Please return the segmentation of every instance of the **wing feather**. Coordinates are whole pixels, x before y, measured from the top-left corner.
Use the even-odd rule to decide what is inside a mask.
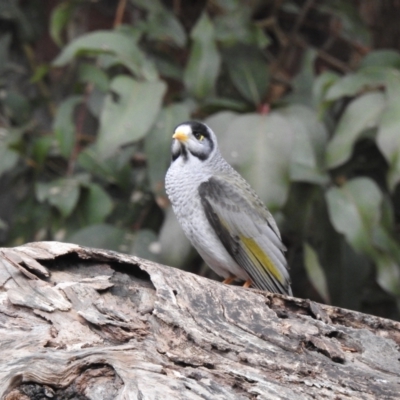
[[[285,294],[291,294],[290,283],[286,260],[283,252],[285,248],[281,241],[280,233],[272,216],[255,193],[240,175],[233,176],[220,174],[214,176],[207,181],[202,183],[199,188],[199,193],[204,211],[209,222],[212,226],[226,249],[235,261],[248,273],[257,288]]]

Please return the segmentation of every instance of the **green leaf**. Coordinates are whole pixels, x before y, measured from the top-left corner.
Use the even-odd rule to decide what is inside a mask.
[[[291,148],[289,144],[294,140],[295,132],[292,126],[280,112],[272,112],[268,115],[262,115],[254,113],[239,115],[233,117],[234,113],[228,112],[215,114],[224,116],[218,122],[218,126],[215,130],[219,143],[219,147],[223,155],[228,162],[235,166],[256,191],[264,202],[274,209],[279,209],[286,202],[290,181]],[[208,119],[207,122],[214,131],[215,126]],[[222,125],[225,119],[226,127]]]
[[[32,151],[32,156],[36,163],[37,163],[42,166],[44,163],[48,155],[52,145],[53,140],[53,136],[46,136],[38,138],[34,141]]]
[[[392,70],[390,68],[374,67],[369,67],[355,73],[347,74],[342,78],[337,80],[327,91],[325,100],[330,101],[337,100],[345,96],[354,96],[363,91],[374,89],[378,88],[386,83],[388,73]]]
[[[358,178],[349,182],[341,188],[332,188],[326,194],[331,222],[337,231],[345,235],[346,239],[356,251],[365,253],[374,261],[377,266],[378,274],[378,283],[387,291],[397,296],[400,296],[400,249],[398,243],[394,241],[381,224],[381,210],[383,198],[382,194],[376,184],[371,180],[367,178]]]
[[[203,121],[214,131],[217,136],[218,140],[220,141],[223,135],[228,134],[227,130],[229,126],[239,114],[235,112],[231,111],[221,111],[210,116]],[[221,144],[220,147],[221,149]]]
[[[53,9],[50,19],[50,35],[54,42],[60,47],[64,44],[61,36],[63,30],[67,24],[70,19],[75,6],[74,2],[67,1],[59,4]]]
[[[164,188],[164,184],[165,174],[171,161],[171,154],[170,150],[173,132],[175,127],[180,123],[189,119],[189,110],[187,106],[183,104],[172,104],[161,111],[153,127],[146,136],[144,146],[147,160],[148,174],[152,191],[156,196],[165,195]]]
[[[108,182],[115,183],[114,171],[112,169],[108,160],[103,160],[99,158],[97,154],[94,150],[93,146],[89,146],[79,154],[78,159],[78,163],[80,167],[89,172],[95,176],[105,180]]]
[[[259,26],[252,24],[251,31],[253,38],[254,43],[257,47],[261,49],[265,49],[267,47],[272,43],[272,39],[266,34],[265,29],[264,29],[260,26]]]
[[[105,100],[107,96],[107,93],[98,89],[95,86],[90,92],[87,99],[87,106],[90,111],[93,115],[94,116],[99,119],[101,115],[104,105]]]
[[[58,67],[63,66],[70,62],[76,57],[82,54],[89,55],[105,54],[109,53],[115,56],[117,61],[127,67],[131,72],[139,77],[143,77],[149,80],[157,80],[157,73],[153,64],[146,59],[144,55],[135,42],[134,35],[128,35],[119,31],[96,31],[81,36],[70,43],[64,48],[59,56],[53,61],[53,65]]]
[[[368,178],[358,178],[350,181],[339,188],[335,187],[328,190],[326,196],[330,218],[333,225],[337,231],[345,235],[348,242],[358,251],[362,251],[371,255],[372,230],[380,223],[381,215],[381,204],[383,199],[382,194],[378,187],[373,181]]]
[[[392,73],[388,78],[387,97],[388,99],[387,104],[382,114],[378,129],[377,138],[377,144],[390,166],[387,178],[390,189],[392,192],[394,190],[396,185],[400,182],[400,72],[393,70]]]
[[[192,44],[188,61],[184,73],[184,80],[186,87],[191,94],[200,99],[205,97],[212,93],[219,73],[220,63],[220,56],[217,49],[214,38],[214,29],[211,21],[205,12],[204,12],[191,32]]]
[[[41,64],[36,67],[35,68],[34,72],[30,80],[31,83],[35,83],[39,82],[46,76],[50,69],[49,65],[45,64]]]
[[[113,79],[110,86],[111,93],[106,97],[100,120],[100,129],[96,145],[96,151],[101,158],[105,158],[111,155],[121,146],[128,143],[136,141],[144,137],[154,122],[160,109],[163,96],[167,87],[163,81],[145,82],[139,82],[129,77],[120,75]]]
[[[141,21],[137,21],[137,23],[135,24],[123,24],[119,25],[116,29],[116,31],[125,35],[130,38],[133,42],[137,44],[142,38],[145,31],[145,24]]]
[[[351,157],[353,146],[363,132],[368,129],[376,127],[385,105],[385,96],[380,92],[368,93],[352,101],[345,110],[335,130],[333,139],[329,142],[327,150],[327,165],[330,169],[336,167],[346,162]]]
[[[292,81],[292,86],[293,90],[285,99],[291,103],[306,105],[312,107],[313,103],[312,89],[315,78],[314,67],[317,54],[315,50],[309,49],[304,54],[300,71]]]
[[[400,268],[399,263],[395,260],[388,254],[382,253],[377,252],[374,258],[377,265],[378,274],[377,279],[380,286],[393,295],[399,297],[400,295]]]
[[[243,112],[249,110],[249,106],[247,102],[234,99],[230,98],[220,97],[212,97],[207,98],[202,104],[202,108],[207,114],[212,113],[217,111],[226,110],[239,111]]]
[[[65,158],[69,158],[74,146],[75,140],[76,130],[74,118],[74,111],[76,106],[82,102],[82,96],[75,96],[77,95],[69,97],[61,103],[57,111],[55,118],[53,122],[53,127],[60,151],[60,152]]]
[[[366,255],[355,251],[346,241],[344,236],[336,231],[330,222],[325,195],[325,188],[318,186],[301,183],[292,183],[290,190],[290,194],[284,208],[285,222],[282,227],[284,232],[298,242],[300,240],[312,243],[313,250],[317,253],[319,262],[323,267],[332,304],[352,309],[360,309],[363,301],[366,282],[372,275],[372,262]],[[298,246],[289,246],[288,257],[291,261],[292,274],[293,281],[304,278],[296,274],[304,264],[302,260],[298,260]]]
[[[87,171],[94,176],[111,184],[116,185],[127,191],[127,187],[132,184],[132,169],[129,163],[132,157],[133,150],[133,146],[124,148],[122,148],[115,156],[102,160],[94,150],[94,146],[89,146],[78,155],[78,166]]]
[[[126,235],[126,231],[107,224],[98,224],[94,225],[91,225],[75,232],[67,238],[67,241],[71,243],[75,243],[83,246],[106,249],[117,251],[122,251]]]
[[[388,193],[385,193],[383,198],[382,207],[382,220],[381,220],[383,228],[389,230],[393,230],[394,223],[395,219],[394,207],[392,199],[389,195]]]
[[[99,223],[103,222],[105,218],[109,215],[113,207],[113,203],[110,197],[100,185],[94,183],[90,183],[87,187],[88,191],[84,199],[83,206],[83,212],[88,225]]]
[[[314,287],[322,298],[327,304],[331,303],[325,273],[319,261],[318,256],[315,250],[311,246],[306,243],[303,244],[304,252],[304,263],[307,273],[309,279]]]
[[[376,226],[373,232],[373,243],[376,248],[372,255],[374,260],[377,265],[378,273],[377,279],[380,286],[393,295],[400,296],[400,246],[398,241],[394,239],[393,234],[390,234],[386,228],[382,226]]]
[[[109,78],[105,72],[94,65],[87,63],[82,63],[79,67],[78,77],[80,82],[88,83],[92,83],[95,87],[101,91],[106,92],[109,87]]]
[[[59,211],[64,218],[70,216],[78,201],[80,192],[79,184],[78,180],[71,178],[61,178],[48,183],[37,182],[35,188],[37,201],[42,202],[47,201]]]
[[[3,103],[5,113],[8,117],[14,121],[16,125],[22,125],[27,123],[30,117],[32,109],[31,105],[27,98],[15,91],[4,91],[0,100],[0,104]]]
[[[292,132],[292,140],[286,144],[291,147],[290,168],[290,177],[292,181],[297,181],[308,182],[318,184],[323,184],[327,183],[329,179],[325,170],[325,154],[327,142],[327,132],[325,126],[319,121],[315,112],[306,107],[298,105],[293,105],[276,111],[290,124],[290,128]]]
[[[375,247],[381,251],[388,254],[400,264],[400,247],[398,241],[394,239],[393,234],[390,234],[388,230],[383,225],[379,225],[374,228],[372,235],[372,240]]]
[[[106,70],[118,66],[120,66],[121,62],[120,63],[119,57],[111,53],[98,53],[96,59],[96,65],[100,68]]]
[[[360,68],[375,67],[391,67],[395,68],[400,69],[400,55],[397,51],[384,49],[375,50],[367,54],[363,59],[360,64]]]
[[[224,49],[223,54],[224,61],[231,79],[234,85],[244,98],[257,106],[262,103],[266,95],[269,82],[269,70],[268,65],[262,53],[258,48],[248,45],[239,44]]]
[[[162,11],[150,13],[148,20],[147,33],[148,31],[148,38],[151,40],[164,41],[171,42],[175,44],[179,47],[184,47],[186,43],[187,39],[184,29],[178,19],[166,8],[164,6]]]
[[[251,30],[252,25],[251,17],[252,9],[247,5],[243,4],[235,10],[219,15],[214,18],[215,32],[215,38],[217,40],[225,45],[232,45],[238,43],[254,44],[252,42],[253,37]]]
[[[227,7],[223,5],[218,5],[227,11],[223,13],[218,13],[213,19],[215,27],[215,38],[217,41],[225,46],[230,46],[239,43],[253,45],[261,49],[265,48],[271,41],[265,32],[265,29],[255,24],[252,19],[252,15],[254,11],[251,5],[243,3],[234,2],[234,5]]]
[[[180,82],[182,80],[183,70],[181,66],[177,65],[174,61],[169,59],[163,55],[157,54],[149,54],[149,58],[153,61],[157,68],[157,69],[162,77],[166,77],[174,79]]]
[[[318,111],[321,116],[323,113],[330,103],[330,102],[323,100],[326,98],[326,94],[328,90],[340,77],[337,73],[330,71],[325,71],[314,79],[312,90],[313,104]]]
[[[286,201],[291,180],[322,184],[326,182],[327,178],[324,166],[324,158],[327,136],[324,126],[317,119],[315,112],[303,106],[292,106],[274,111],[267,115],[251,113],[239,115],[228,111],[217,113],[205,120],[217,135],[221,151],[227,161],[237,168],[250,183],[263,200],[272,208],[279,209]]]

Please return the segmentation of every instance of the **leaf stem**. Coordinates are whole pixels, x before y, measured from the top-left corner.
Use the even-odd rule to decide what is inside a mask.
[[[127,0],[119,0],[118,5],[117,7],[114,21],[113,26],[115,28],[122,24],[123,19],[126,7]]]

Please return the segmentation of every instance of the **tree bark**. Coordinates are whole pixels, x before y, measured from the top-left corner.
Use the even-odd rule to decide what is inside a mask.
[[[182,271],[124,254],[55,242],[38,242],[10,249],[0,248],[0,395],[5,400],[29,399],[249,399],[398,399],[400,391],[400,364],[399,360],[400,326],[397,322],[313,302],[219,283]]]

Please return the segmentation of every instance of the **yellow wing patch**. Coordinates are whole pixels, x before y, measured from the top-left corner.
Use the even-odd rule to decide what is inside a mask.
[[[248,253],[249,257],[253,259],[253,262],[255,266],[260,262],[278,281],[282,283],[282,276],[266,253],[262,250],[255,240],[251,238],[247,238],[243,236],[240,236],[240,240],[242,241],[245,246]]]

